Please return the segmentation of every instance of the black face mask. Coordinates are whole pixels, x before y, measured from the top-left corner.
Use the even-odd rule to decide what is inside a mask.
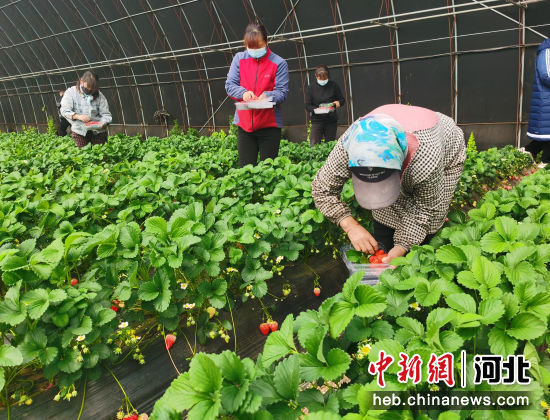
[[[95,92],[86,88],[82,85],[81,84],[81,89],[84,94],[87,95],[95,95]]]

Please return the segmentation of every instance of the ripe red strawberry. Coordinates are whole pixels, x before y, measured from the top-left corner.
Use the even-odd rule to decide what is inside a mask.
[[[263,335],[267,335],[269,333],[270,329],[270,327],[268,323],[262,323],[259,325],[260,331],[261,331]]]
[[[528,175],[529,173],[528,172],[524,172],[524,175]]]
[[[73,278],[71,280],[71,286],[74,286],[78,284],[78,280],[79,279]]]
[[[373,264],[377,264],[378,262],[378,257],[374,255],[369,257],[369,263]]]
[[[276,321],[271,321],[269,324],[269,326],[271,330],[272,332],[273,330],[273,332],[278,330],[278,322]]]
[[[242,245],[239,243],[236,244],[237,248],[242,249]]]
[[[447,218],[446,217],[445,222],[449,222],[450,220],[451,219]]]
[[[176,340],[176,336],[172,334],[168,334],[167,336],[166,334],[165,341],[166,349],[168,350],[172,347]]]
[[[319,296],[321,292],[321,289],[319,287],[315,287],[313,290],[313,292],[315,296]]]
[[[537,171],[533,169],[531,171],[532,175],[533,174]]]
[[[52,381],[51,383],[50,381],[49,383],[41,387],[41,390],[46,390],[50,389],[53,385]]]
[[[138,415],[134,413],[134,414],[131,415],[123,418],[123,420],[139,420],[139,419]]]
[[[383,250],[379,250],[377,251],[376,251],[375,255],[378,256],[385,255],[385,251]]]
[[[116,312],[118,312],[119,308],[116,306],[111,306],[111,307],[110,309]]]

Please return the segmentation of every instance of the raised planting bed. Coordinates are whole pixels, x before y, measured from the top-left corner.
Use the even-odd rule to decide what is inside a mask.
[[[27,133],[0,135],[0,275],[0,329],[4,342],[0,373],[8,384],[0,382],[3,404],[27,404],[22,396],[35,394],[42,375],[63,399],[85,380],[93,381],[124,357],[146,360],[143,348],[147,342],[190,325],[196,325],[198,343],[211,343],[210,334],[213,330],[217,341],[233,340],[232,325],[227,321],[236,302],[261,301],[267,309],[270,295],[280,296],[297,286],[291,282],[280,285],[272,280],[280,277],[283,269],[319,254],[336,256],[345,235],[316,210],[311,197],[311,181],[332,145],[312,149],[307,145],[283,144],[282,157],[251,168],[234,169],[234,137],[219,133],[209,138],[182,136],[144,141],[117,135],[104,146],[76,150],[70,139]],[[349,183],[342,194],[356,216],[367,223],[370,215],[357,208]],[[216,145],[229,145],[220,160],[212,159]],[[263,321],[258,310],[254,325]],[[122,340],[118,331],[127,323]],[[310,157],[311,161],[296,159],[301,155]],[[19,374],[34,381],[18,380]],[[278,308],[267,310],[273,315]]]
[[[512,189],[489,192],[478,208],[469,211],[468,216],[457,211],[451,215],[449,225],[427,245],[415,248],[405,257],[393,261],[397,268],[383,273],[377,286],[360,285],[362,273],[357,273],[347,280],[341,292],[325,300],[317,311],[308,310],[295,317],[289,314],[278,330],[269,336],[262,352],[255,361],[237,356],[230,351],[219,354],[200,354],[195,356],[188,371],[179,376],[155,406],[152,419],[176,418],[184,412],[190,420],[201,418],[231,418],[294,419],[308,412],[311,419],[356,419],[373,418],[434,419],[544,419],[549,413],[550,357],[546,349],[550,341],[549,326],[550,306],[550,216],[550,173],[541,171]],[[396,377],[401,368],[394,362],[385,372],[385,391],[433,392],[457,390],[463,377],[459,362],[464,349],[467,367],[463,391],[530,391],[530,406],[521,410],[477,410],[467,409],[447,412],[445,408],[426,410],[422,407],[407,407],[390,411],[372,409],[372,392],[381,391],[378,375],[372,374],[369,367],[379,360],[381,350],[398,362],[402,353],[411,356],[417,353],[425,363],[434,355],[453,354],[456,364],[451,364],[457,384],[449,387],[443,380],[429,383],[426,364],[422,366],[420,381],[415,384],[409,377],[400,383]],[[486,379],[474,385],[474,356],[478,354],[509,356],[520,355],[530,362],[530,384],[490,384]]]
[[[113,419],[124,403],[124,396],[121,386],[135,409],[140,413],[151,413],[155,402],[160,398],[173,380],[178,376],[166,350],[163,339],[146,340],[140,347],[146,363],[141,365],[130,357],[121,363],[116,363],[109,367],[121,385],[119,386],[109,371],[98,380],[81,381],[76,389],[78,394],[68,402],[63,400],[55,403],[54,398],[59,390],[55,387],[31,396],[34,401],[30,406],[24,405],[11,407],[11,419],[29,418],[77,419],[80,414],[80,419]],[[263,300],[273,320],[281,322],[291,313],[295,314],[308,309],[316,309],[324,298],[339,293],[347,276],[347,270],[341,261],[333,259],[327,255],[318,255],[309,260],[310,267],[302,264],[287,268],[282,276],[273,279],[270,285],[273,289],[281,290],[287,285],[293,284],[290,293],[285,297],[280,294],[278,302],[271,296]],[[233,309],[233,323],[229,313],[224,314],[223,320],[235,325],[237,340],[237,354],[242,357],[255,358],[262,349],[266,339],[258,328],[263,316],[262,306],[256,298],[237,304]],[[198,342],[195,350],[195,327],[184,327],[177,334],[177,340],[170,350],[173,361],[179,372],[189,369],[189,361],[193,354],[192,349],[197,353],[206,351],[216,353],[235,349],[234,333],[228,343],[218,338],[209,340],[203,345]],[[313,289],[316,282],[321,285],[321,297],[314,296]],[[39,386],[47,386],[47,381],[42,379]],[[311,266],[316,267],[315,272],[311,272]],[[1,413],[6,416],[5,408]]]

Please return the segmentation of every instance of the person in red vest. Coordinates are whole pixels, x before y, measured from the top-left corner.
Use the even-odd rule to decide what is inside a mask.
[[[246,28],[244,36],[245,51],[236,54],[230,67],[225,85],[226,93],[234,100],[248,104],[252,102],[264,103],[268,106],[274,103],[272,107],[260,109],[251,109],[246,106],[237,108],[233,122],[238,126],[238,141],[239,163],[240,167],[250,164],[257,165],[259,151],[261,161],[270,158],[275,159],[278,155],[281,136],[282,121],[280,104],[286,99],[289,91],[289,77],[288,66],[285,60],[271,51],[268,46],[268,35],[264,26],[256,22],[249,24]]]

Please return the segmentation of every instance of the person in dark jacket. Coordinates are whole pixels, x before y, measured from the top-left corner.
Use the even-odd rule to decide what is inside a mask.
[[[310,141],[311,146],[320,143],[323,138],[327,141],[332,141],[336,138],[337,124],[337,114],[335,110],[343,105],[345,100],[337,83],[329,79],[329,71],[326,65],[321,65],[315,69],[316,82],[308,87],[306,97],[306,108],[310,113],[311,126]]]
[[[527,135],[532,141],[524,149],[528,151],[535,157],[542,151],[542,162],[546,163],[550,162],[550,38],[541,43],[537,51],[535,75],[531,100],[529,125]]]
[[[58,116],[59,120],[58,131],[58,136],[63,136],[67,135],[67,130],[70,126],[71,125],[68,120],[61,115],[61,101],[65,91],[64,90],[60,91],[59,91],[58,95],[56,98],[56,105],[58,109]]]
[[[251,23],[246,28],[244,38],[246,51],[237,53],[232,62],[226,79],[225,88],[228,95],[235,100],[241,102],[242,108],[238,107],[235,113],[234,122],[238,127],[238,142],[239,164],[241,168],[248,164],[257,165],[259,151],[261,160],[278,157],[281,135],[282,121],[280,105],[287,97],[289,90],[289,77],[288,66],[285,60],[271,51],[268,46],[268,36],[265,27],[258,23]],[[256,101],[266,103],[271,102],[275,104],[272,108],[260,109],[251,109]]]

